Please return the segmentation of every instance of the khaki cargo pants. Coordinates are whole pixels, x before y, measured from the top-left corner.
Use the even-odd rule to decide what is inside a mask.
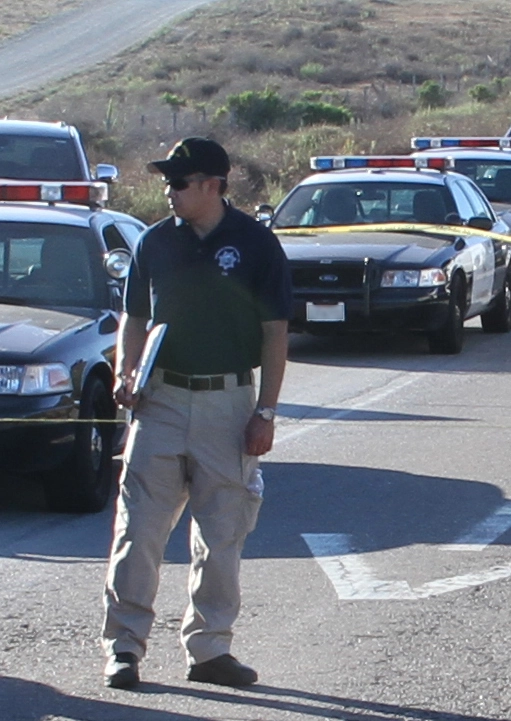
[[[104,594],[106,614],[102,631],[102,644],[107,655],[129,651],[142,658],[154,618],[153,605],[159,582],[159,572],[168,538],[189,502],[192,518],[190,536],[191,562],[189,578],[189,603],[182,622],[181,639],[189,664],[200,663],[230,651],[232,628],[240,609],[239,571],[241,554],[246,535],[255,528],[261,496],[250,488],[258,476],[258,458],[244,454],[244,431],[255,406],[254,385],[237,387],[236,375],[227,374],[225,390],[193,391],[163,384],[161,371],[156,370],[139,404],[129,434],[118,498],[113,540]]]

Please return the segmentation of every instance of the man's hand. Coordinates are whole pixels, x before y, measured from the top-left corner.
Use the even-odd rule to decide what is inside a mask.
[[[265,420],[258,415],[253,415],[247,425],[245,432],[245,450],[246,454],[256,456],[263,455],[271,450],[273,444],[274,432],[274,422]]]
[[[113,394],[117,404],[120,407],[131,409],[135,408],[138,400],[138,396],[132,394],[134,379],[131,377],[116,377],[113,390]]]

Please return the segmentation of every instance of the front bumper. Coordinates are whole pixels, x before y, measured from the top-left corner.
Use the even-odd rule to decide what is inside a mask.
[[[428,332],[438,329],[445,323],[449,310],[449,296],[444,287],[439,288],[395,289],[378,289],[369,295],[359,294],[323,294],[315,292],[294,292],[294,314],[290,324],[290,330],[296,332],[305,331],[324,334],[341,334],[347,332],[417,331]],[[344,303],[344,320],[340,321],[332,320],[312,321],[307,319],[307,303],[327,306],[339,303]]]
[[[73,450],[77,425],[72,421],[78,417],[78,411],[70,394],[31,397],[13,396],[0,396],[0,467],[3,471],[23,473],[35,473],[53,468],[63,463]]]

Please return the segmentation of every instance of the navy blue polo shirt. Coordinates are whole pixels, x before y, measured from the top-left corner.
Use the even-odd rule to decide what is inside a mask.
[[[289,267],[281,245],[272,231],[243,212],[228,205],[224,217],[215,229],[201,240],[187,223],[176,224],[176,218],[171,216],[152,226],[143,233],[132,262],[125,291],[125,311],[132,316],[154,319],[154,323],[168,323],[168,328],[155,365],[186,374],[218,374],[246,371],[259,365],[261,358],[262,322],[289,319],[292,315],[292,299]]]

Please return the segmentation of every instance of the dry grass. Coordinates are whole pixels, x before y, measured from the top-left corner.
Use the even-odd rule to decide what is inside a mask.
[[[9,37],[23,32],[36,23],[60,12],[70,10],[83,4],[84,0],[21,0],[9,2],[5,0],[0,8],[0,42]]]
[[[276,200],[308,171],[308,156],[319,152],[408,152],[410,135],[431,133],[500,134],[510,125],[511,17],[503,0],[368,0],[259,0],[257,4],[239,0],[227,0],[201,7],[138,48],[54,87],[1,102],[0,114],[43,119],[66,119],[81,128],[93,159],[118,162],[127,190],[118,192],[118,203],[149,219],[162,208],[149,200],[156,186],[146,183],[145,166],[147,159],[161,156],[179,136],[211,133],[226,145],[236,163],[230,188],[235,201],[249,210],[257,200]],[[240,133],[228,119],[218,123],[212,119],[229,94],[270,87],[292,100],[305,91],[318,91],[324,101],[348,104],[358,121],[349,128],[318,128],[291,133],[272,132],[255,136]],[[417,86],[426,78],[443,82],[449,98],[446,110],[427,112],[417,110]],[[495,78],[506,78],[502,95],[492,106],[478,106],[468,101],[467,90],[477,83],[489,83]],[[186,105],[176,114],[161,102],[164,91],[185,99]],[[53,9],[67,9],[78,1],[55,1]],[[30,0],[26,7],[42,10],[44,3]]]

